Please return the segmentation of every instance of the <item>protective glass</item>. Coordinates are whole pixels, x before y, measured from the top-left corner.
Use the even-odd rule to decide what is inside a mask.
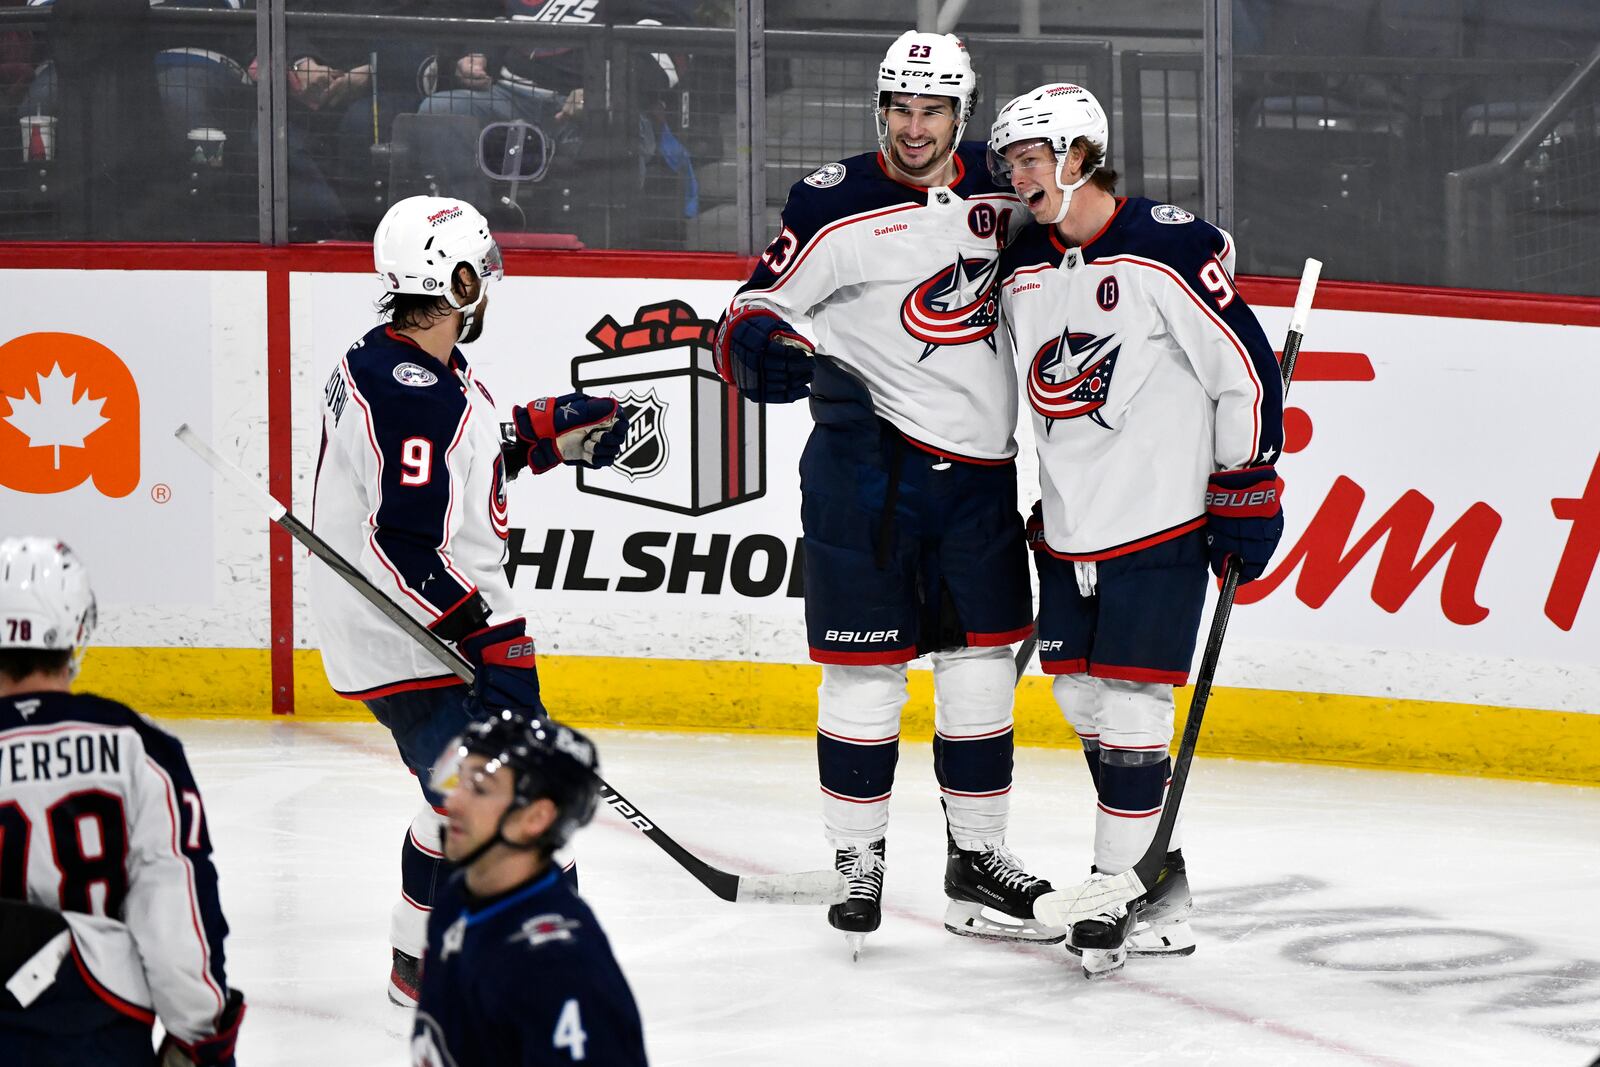
[[[491,240],[482,258],[482,269],[479,275],[487,280],[501,280],[504,276],[504,268],[503,257],[497,243]]]
[[[436,793],[442,796],[447,795],[463,784],[463,764],[470,754],[465,744],[465,735],[459,735],[448,743],[434,763],[429,778],[429,786]],[[485,782],[505,766],[498,758],[490,759],[481,767],[473,771],[468,784]]]
[[[1053,151],[1040,142],[1040,147],[1028,149],[1022,163],[1016,164],[1010,159],[991,148],[985,153],[990,175],[995,183],[1004,186],[1009,186],[1015,173],[1030,174],[1043,185],[1045,177],[1054,173],[1058,161]]]

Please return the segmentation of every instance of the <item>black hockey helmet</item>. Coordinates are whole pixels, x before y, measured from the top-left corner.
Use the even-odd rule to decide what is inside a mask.
[[[558,810],[558,817],[537,843],[550,852],[562,847],[578,829],[590,822],[596,810],[600,791],[597,754],[594,744],[579,732],[556,722],[519,711],[503,710],[473,722],[446,750],[435,773],[435,788],[444,793],[452,783],[462,759],[473,754],[488,759],[483,774],[493,774],[505,769],[513,772],[513,810],[540,798],[549,798]]]

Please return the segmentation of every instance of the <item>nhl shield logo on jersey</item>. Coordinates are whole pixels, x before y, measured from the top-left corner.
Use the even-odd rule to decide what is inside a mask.
[[[846,174],[846,169],[843,163],[833,162],[819,168],[803,179],[805,183],[817,188],[826,188],[836,185],[842,181]]]
[[[628,429],[626,439],[613,468],[631,482],[656,475],[665,467],[669,457],[669,443],[665,431],[665,416],[668,405],[658,397],[654,388],[641,395],[632,390],[619,399],[619,404],[628,415]]]
[[[998,322],[998,296],[996,291],[998,258],[958,257],[953,263],[916,286],[901,304],[901,324],[907,332],[926,345],[918,360],[926,360],[938,347],[984,341],[994,348],[993,334]]]
[[[1194,221],[1195,216],[1186,210],[1171,204],[1160,204],[1151,208],[1151,216],[1159,223],[1175,225],[1188,223]]]
[[[1086,417],[1103,428],[1110,429],[1101,411],[1106,402],[1121,344],[1111,345],[1112,337],[1072,332],[1043,345],[1034,356],[1029,371],[1027,386],[1029,400],[1034,410],[1050,421]]]

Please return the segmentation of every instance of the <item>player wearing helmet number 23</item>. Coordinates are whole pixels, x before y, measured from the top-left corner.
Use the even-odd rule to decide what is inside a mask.
[[[514,406],[503,423],[494,399],[457,346],[477,341],[484,331],[491,284],[504,277],[501,254],[482,214],[459,199],[418,196],[395,203],[380,222],[374,240],[374,265],[385,292],[380,305],[389,318],[349,347],[325,379],[314,507],[314,530],[381,590],[460,651],[476,670],[471,692],[327,566],[311,560],[310,598],[329,682],[344,697],[361,700],[390,729],[403,760],[417,776],[425,801],[405,837],[402,855],[402,898],[392,909],[390,999],[413,1004],[428,910],[440,870],[441,796],[428,786],[430,768],[442,745],[475,715],[508,707],[542,714],[533,644],[524,618],[516,614],[501,563],[508,530],[506,481],[525,469],[537,475],[563,463],[596,467],[616,461],[628,424],[615,399],[573,393]]]
[[[806,621],[811,658],[823,666],[818,701],[818,762],[825,833],[851,894],[828,915],[856,951],[880,923],[889,810],[909,660],[929,655],[935,684],[935,772],[948,819],[945,928],[956,934],[1006,940],[1060,941],[1065,933],[1033,922],[1031,901],[1051,886],[1028,873],[1005,845],[1012,777],[1014,669],[1009,646],[1030,634],[1032,610],[1014,464],[1017,385],[1013,366],[996,348],[998,255],[1025,218],[1020,200],[986,173],[982,145],[960,141],[977,101],[977,78],[963,44],[952,35],[907,32],[890,46],[878,72],[875,100],[880,150],[824,165],[791,188],[779,231],[719,325],[715,348],[719,370],[743,395],[769,404],[809,397],[814,426],[800,462]]]
[[[994,178],[1015,190],[1034,220],[1002,254],[999,277],[1004,327],[1025,385],[1040,461],[1042,499],[1028,530],[1040,581],[1039,650],[1057,700],[1081,740],[1097,790],[1093,869],[1101,877],[1132,868],[1153,839],[1170,771],[1168,752],[1174,729],[1173,686],[1186,683],[1203,609],[1208,564],[1220,576],[1230,556],[1240,560],[1244,582],[1261,575],[1283,530],[1275,463],[1282,446],[1282,386],[1274,351],[1233,282],[1234,246],[1228,234],[1174,205],[1116,196],[1106,115],[1090,92],[1072,84],[1048,84],[1010,101],[993,123],[989,145]],[[1187,879],[1176,828],[1163,877],[1146,898],[1074,925],[1070,942],[1090,978],[1112,973],[1131,955],[1186,955],[1194,950]]]

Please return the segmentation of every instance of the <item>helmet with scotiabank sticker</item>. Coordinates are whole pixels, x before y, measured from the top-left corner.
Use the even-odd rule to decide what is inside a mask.
[[[400,294],[442,299],[450,308],[463,313],[457,340],[469,343],[481,333],[481,310],[487,295],[488,283],[504,277],[503,258],[484,215],[465,201],[445,197],[413,196],[393,204],[380,222],[374,237],[374,267],[392,299]],[[458,269],[465,265],[477,281],[475,293],[457,288]]]

